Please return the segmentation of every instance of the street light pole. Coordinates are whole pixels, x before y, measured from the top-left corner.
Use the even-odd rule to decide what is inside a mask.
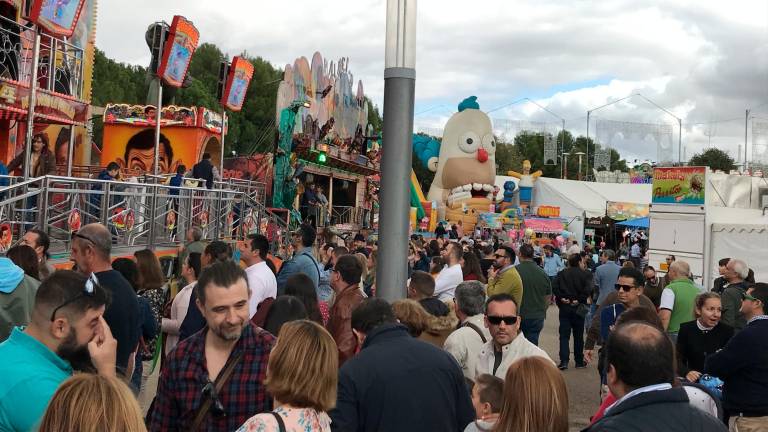
[[[376,276],[378,295],[389,302],[403,298],[406,294],[409,221],[409,183],[412,158],[412,140],[414,109],[415,79],[416,0],[387,0],[387,11],[385,63],[383,146],[380,198],[379,239],[381,254]]]
[[[748,153],[747,149],[748,143],[748,131],[749,119],[751,111],[751,109],[747,109],[746,112],[745,120],[744,141],[744,153],[745,151],[744,159],[744,163],[743,172],[747,172],[747,157]]]

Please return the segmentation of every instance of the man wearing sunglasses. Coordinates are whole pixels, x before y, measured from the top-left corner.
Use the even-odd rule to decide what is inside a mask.
[[[768,302],[768,283],[757,283],[748,289],[742,301],[741,312],[747,320],[745,328],[734,335],[723,349],[707,357],[705,361],[704,373],[716,376],[724,381],[723,394],[723,408],[730,417],[730,431],[765,431],[768,424],[768,364],[768,318],[766,306]]]
[[[110,293],[111,301],[104,313],[104,318],[118,342],[117,355],[117,367],[119,372],[130,378],[140,337],[139,310],[138,302],[135,292],[127,280],[118,272],[112,269],[111,262],[111,235],[105,226],[94,222],[85,226],[72,234],[71,249],[71,259],[77,266],[78,271],[87,275],[94,274],[102,286]]]
[[[516,259],[516,255],[514,251],[511,247],[504,245],[500,245],[497,249],[494,255],[495,261],[492,266],[488,271],[488,277],[487,292],[489,296],[503,293],[508,294],[514,298],[517,304],[522,303],[523,291],[523,286],[521,278],[514,266]]]
[[[521,318],[518,314],[518,306],[514,298],[508,294],[498,294],[488,297],[485,308],[485,326],[489,329],[492,339],[484,344],[479,354],[477,363],[475,376],[486,373],[505,379],[507,370],[512,363],[523,357],[537,356],[551,360],[547,353],[527,340],[520,332]]]
[[[27,327],[15,327],[9,339],[0,345],[0,431],[27,431],[35,429],[58,386],[73,374],[73,370],[95,371],[106,376],[115,376],[115,359],[117,343],[103,317],[105,306],[109,301],[109,293],[92,277],[69,271],[58,271],[43,282],[37,291],[31,321]]]

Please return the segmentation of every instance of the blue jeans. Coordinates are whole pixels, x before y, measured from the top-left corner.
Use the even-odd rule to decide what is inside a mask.
[[[576,306],[566,305],[558,305],[559,311],[559,337],[560,347],[559,354],[561,363],[568,364],[570,357],[570,343],[571,333],[573,333],[574,345],[574,359],[577,365],[585,363],[583,358],[584,336],[584,326],[585,318],[579,316],[576,312]]]
[[[539,341],[539,336],[543,328],[544,323],[544,319],[542,318],[540,319],[523,319],[521,323],[521,330],[525,338],[532,343],[538,347]]]

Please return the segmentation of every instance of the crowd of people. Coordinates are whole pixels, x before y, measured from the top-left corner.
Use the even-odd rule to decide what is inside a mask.
[[[466,235],[455,227],[430,239],[414,234],[409,245],[407,286],[402,287],[403,299],[390,303],[377,297],[376,262],[379,252],[375,236],[366,229],[347,238],[303,224],[290,235],[290,244],[278,247],[257,233],[240,242],[203,241],[200,228],[190,227],[178,255],[179,275],[173,278],[150,249],[113,260],[109,228],[90,223],[71,235],[72,270],[54,270],[47,261],[48,235],[32,228],[0,263],[0,426],[0,430],[221,431],[401,431],[416,430],[560,432],[569,431],[569,397],[565,377],[572,356],[577,369],[596,361],[595,390],[602,395],[588,431],[765,431],[768,427],[768,283],[753,283],[747,263],[735,258],[721,261],[721,277],[707,290],[692,281],[689,264],[670,255],[666,274],[660,278],[653,267],[618,262],[616,252],[606,249],[595,251],[571,243],[565,250],[528,241],[507,244],[495,237]],[[556,307],[559,324],[559,357],[556,362],[538,345],[549,308]]]

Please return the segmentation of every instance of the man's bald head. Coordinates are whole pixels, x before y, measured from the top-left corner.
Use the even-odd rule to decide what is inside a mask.
[[[690,266],[687,262],[683,261],[674,261],[670,266],[670,271],[673,275],[672,280],[687,278],[690,276]]]
[[[97,223],[93,223],[84,226],[74,235],[76,240],[85,247],[90,246],[100,258],[108,260],[110,259],[111,249],[111,236],[109,231],[104,225]]]
[[[614,380],[613,384],[619,382],[630,391],[644,386],[673,382],[675,377],[674,350],[672,343],[668,336],[657,328],[646,323],[638,322],[630,322],[619,326],[611,333],[606,344],[606,359],[609,366],[614,371],[609,371],[609,385]]]

